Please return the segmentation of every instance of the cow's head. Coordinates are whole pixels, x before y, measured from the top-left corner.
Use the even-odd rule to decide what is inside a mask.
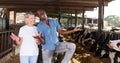
[[[108,44],[108,47],[117,51],[120,51],[120,40],[110,40]]]

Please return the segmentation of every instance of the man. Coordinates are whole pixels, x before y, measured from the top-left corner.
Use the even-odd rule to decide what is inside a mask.
[[[51,63],[52,55],[53,57],[54,52],[60,53],[61,52],[65,52],[65,56],[62,61],[61,63],[68,63],[69,61],[72,57],[75,51],[76,47],[77,46],[73,43],[65,42],[60,42],[58,41],[57,32],[60,34],[67,34],[81,30],[77,28],[76,28],[72,30],[68,31],[63,31],[61,28],[59,23],[57,23],[59,22],[53,19],[48,19],[47,16],[46,12],[43,10],[38,10],[37,12],[38,16],[40,19],[41,20],[37,27],[39,33],[41,33],[43,38],[44,38],[44,44],[42,44],[42,53],[43,63]]]

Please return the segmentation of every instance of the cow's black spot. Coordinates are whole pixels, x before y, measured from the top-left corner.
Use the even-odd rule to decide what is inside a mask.
[[[120,43],[117,43],[117,47],[119,47],[120,45]]]

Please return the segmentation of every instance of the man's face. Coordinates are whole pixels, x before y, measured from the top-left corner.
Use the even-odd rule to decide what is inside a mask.
[[[47,18],[47,16],[45,12],[46,11],[40,10],[37,11],[38,17],[42,20],[46,20]]]

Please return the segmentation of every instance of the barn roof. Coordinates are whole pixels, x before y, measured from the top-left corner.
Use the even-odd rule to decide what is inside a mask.
[[[12,11],[13,10],[17,12],[21,12],[32,11],[36,11],[36,10],[41,8],[42,9],[46,10],[48,14],[49,13],[75,13],[77,10],[77,13],[80,13],[84,11],[91,11],[95,8],[99,6],[99,0],[0,0],[0,7],[5,8],[7,8]],[[104,1],[104,5],[107,6],[110,1],[113,1],[111,0],[102,0]]]

